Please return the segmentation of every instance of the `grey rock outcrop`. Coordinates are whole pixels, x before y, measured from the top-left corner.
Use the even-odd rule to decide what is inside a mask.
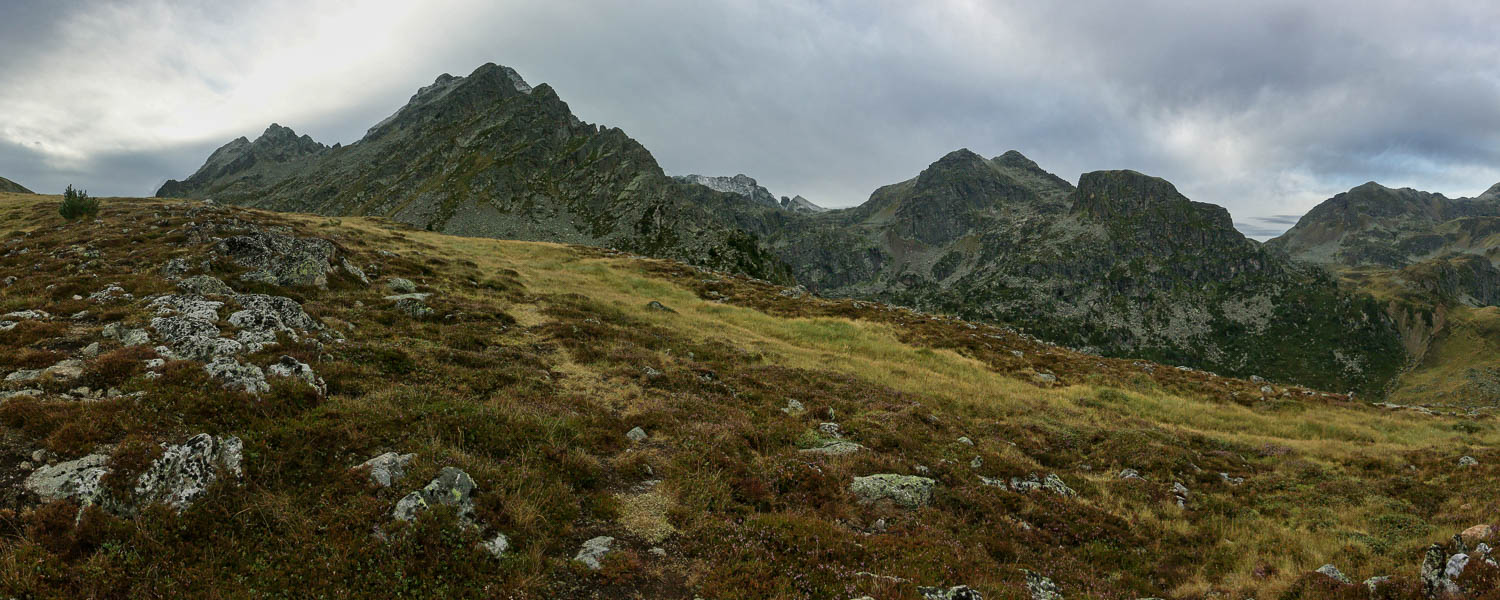
[[[1065,600],[1060,590],[1052,580],[1040,574],[1027,570],[1023,570],[1027,588],[1032,600]]]
[[[454,467],[445,467],[427,486],[404,497],[397,503],[393,511],[393,518],[404,521],[411,521],[420,513],[436,506],[444,506],[453,507],[461,519],[468,520],[473,516],[473,506],[472,495],[477,486],[467,473]]]
[[[223,239],[215,247],[215,251],[230,258],[239,264],[254,269],[240,276],[242,280],[288,287],[299,286],[327,287],[329,273],[334,271],[335,246],[326,240],[315,238],[303,238],[273,233],[258,232]]]
[[[417,454],[401,454],[394,452],[387,452],[367,460],[356,468],[369,468],[369,477],[375,484],[381,487],[389,487],[404,477],[406,473],[406,468]]]
[[[178,289],[185,293],[200,296],[229,296],[235,293],[228,285],[218,278],[208,275],[198,275],[183,279],[177,283]]]
[[[71,499],[84,506],[98,505],[115,514],[128,517],[146,505],[159,502],[181,512],[205,494],[211,486],[226,476],[236,479],[242,477],[243,444],[238,437],[216,437],[205,433],[194,436],[181,444],[162,444],[163,453],[137,477],[133,488],[134,496],[128,500],[111,497],[100,484],[101,478],[110,471],[108,455],[92,454],[79,459],[39,468],[24,481],[24,487],[45,501]]]
[[[585,541],[573,560],[583,564],[593,570],[599,570],[603,565],[603,561],[610,554],[615,551],[615,538],[608,536],[599,536]]]
[[[163,455],[138,477],[135,490],[138,503],[160,502],[179,510],[184,509],[204,494],[221,477],[220,464],[223,468],[223,473],[236,479],[242,477],[243,443],[238,437],[219,438],[206,433],[197,435],[178,445],[164,445]]]
[[[1329,564],[1324,564],[1316,570],[1316,572],[1341,583],[1347,584],[1352,583],[1350,579],[1341,572],[1335,565]]]
[[[46,501],[73,499],[85,506],[99,503],[103,496],[103,489],[100,485],[100,480],[109,470],[107,466],[109,456],[101,454],[91,454],[80,459],[44,466],[31,473],[23,482],[23,488]]]
[[[982,594],[966,585],[961,585],[948,588],[936,587],[919,587],[918,592],[924,600],[983,600]]]
[[[493,537],[480,543],[480,548],[484,550],[495,558],[501,558],[510,549],[510,541],[507,535],[501,534],[497,534]]]
[[[855,477],[849,488],[852,493],[862,501],[869,502],[889,500],[898,505],[909,508],[918,508],[930,504],[934,487],[936,482],[932,479],[924,477],[895,474],[877,474],[861,477]]]
[[[270,389],[262,369],[254,365],[243,364],[234,358],[226,357],[219,357],[206,364],[204,368],[211,376],[222,381],[225,389],[236,390],[254,394],[266,392]]]

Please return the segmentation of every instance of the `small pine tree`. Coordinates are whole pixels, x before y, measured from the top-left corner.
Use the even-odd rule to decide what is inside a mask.
[[[65,219],[72,220],[80,217],[97,215],[99,209],[99,200],[88,195],[86,191],[77,190],[69,184],[65,191],[59,212]]]

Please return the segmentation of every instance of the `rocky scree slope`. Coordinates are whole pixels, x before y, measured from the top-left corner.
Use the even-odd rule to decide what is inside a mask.
[[[1044,338],[1110,355],[1135,356],[1244,376],[1253,374],[1361,393],[1379,393],[1405,363],[1394,324],[1373,301],[1338,290],[1334,279],[1317,269],[1300,266],[1238,234],[1223,208],[1186,199],[1166,181],[1127,170],[1084,173],[1077,189],[1014,151],[990,160],[961,149],[939,159],[914,179],[879,189],[864,206],[806,218],[765,236],[802,282],[822,294],[871,298],[981,320],[1011,323]]]
[[[580,122],[549,85],[530,86],[512,69],[487,63],[465,78],[445,75],[418,91],[407,104],[350,146],[326,147],[274,124],[256,141],[236,140],[216,151],[200,170],[184,181],[167,181],[156,194],[160,197],[192,197],[278,210],[335,215],[381,215],[430,230],[466,235],[590,244],[732,270],[772,280],[788,280],[785,266],[762,252],[754,236],[721,223],[706,207],[756,201],[666,177],[649,152],[622,131]]]
[[[1495,420],[1375,408],[1340,395],[1144,362],[1080,354],[1009,329],[859,300],[814,298],[799,288],[599,249],[445,236],[370,217],[338,219],[166,200],[114,200],[89,222],[63,223],[54,197],[0,196],[0,344],[0,590],[19,597],[272,596],[807,598],[1354,597],[1418,598],[1433,590],[1492,600],[1500,572],[1493,563],[1500,458]]]

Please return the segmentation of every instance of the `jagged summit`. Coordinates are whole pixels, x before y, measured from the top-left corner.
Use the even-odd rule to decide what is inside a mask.
[[[529,86],[514,69],[488,62],[464,77],[444,74],[416,92],[404,106],[368,130],[364,138],[349,146],[328,148],[276,125],[255,142],[233,141],[215,153],[204,167],[184,182],[169,181],[157,195],[202,198],[269,209],[337,215],[380,215],[429,230],[465,235],[588,244],[671,258],[775,280],[786,279],[785,268],[768,257],[743,225],[711,214],[710,210],[741,210],[746,202],[738,196],[668,178],[649,151],[617,128],[603,128],[580,121],[549,85]],[[762,206],[780,208],[773,196],[765,192]]]
[[[782,208],[796,212],[817,213],[822,213],[831,210],[815,204],[800,195],[788,198],[784,195],[781,199],[780,204]]]
[[[401,124],[412,125],[437,118],[450,120],[458,116],[468,115],[483,110],[490,104],[503,101],[509,97],[532,94],[534,90],[513,68],[486,62],[464,78],[445,73],[436,78],[433,84],[420,88],[403,107],[368,130],[365,136],[366,141],[383,135],[387,128]],[[457,114],[439,114],[445,110],[454,110]]]
[[[727,176],[709,176],[694,174],[674,176],[677,181],[705,186],[713,190],[721,192],[732,193],[761,204],[771,207],[781,207],[775,196],[764,187],[760,186],[755,179],[743,174],[737,174],[731,177]]]

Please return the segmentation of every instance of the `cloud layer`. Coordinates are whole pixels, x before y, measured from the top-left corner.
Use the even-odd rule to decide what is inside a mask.
[[[1265,238],[1323,198],[1368,180],[1467,197],[1500,180],[1500,44],[1489,25],[1500,21],[1500,7],[1470,2],[1031,2],[830,0],[569,2],[531,1],[326,2],[253,0],[238,3],[23,1],[8,3],[0,27],[0,173],[42,192],[75,182],[97,194],[148,195],[163,179],[190,174],[213,147],[277,121],[326,143],[351,142],[443,71],[463,75],[486,61],[513,66],[532,83],[550,82],[584,120],[622,127],[652,150],[668,172],[753,175],[776,194],[799,194],[831,207],[858,204],[877,186],[906,179],[949,150],[964,146],[989,156],[1014,148],[1068,179],[1095,169],[1129,168],[1168,178],[1193,199],[1225,205],[1250,234]]]

